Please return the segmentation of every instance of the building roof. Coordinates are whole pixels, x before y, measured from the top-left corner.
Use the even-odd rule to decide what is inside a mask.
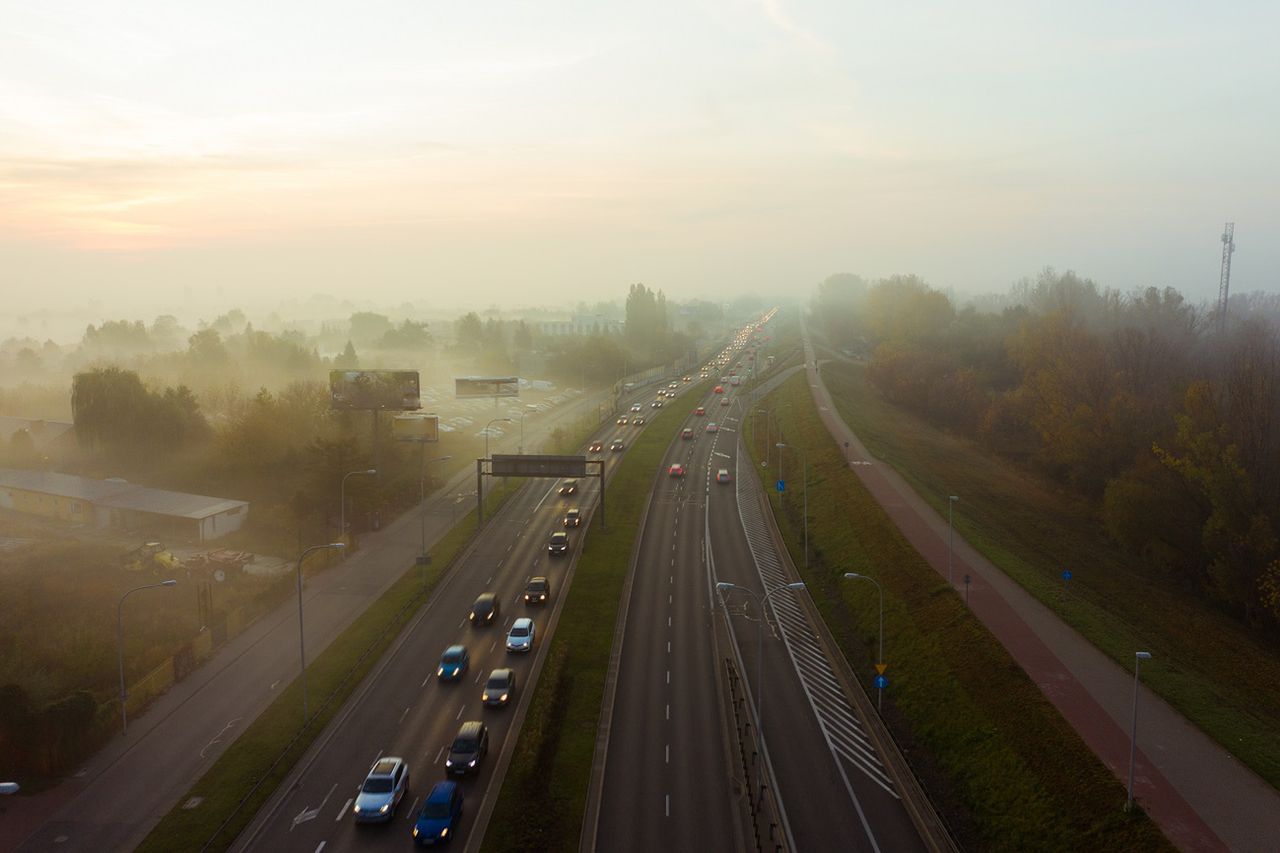
[[[73,431],[74,423],[66,421],[34,419],[6,416],[0,416],[0,439],[8,441],[19,431],[26,430],[29,434],[35,447],[42,449]]]
[[[44,471],[0,468],[0,487],[18,489],[85,501],[98,506],[144,512],[174,517],[201,519],[239,507],[248,506],[247,502],[222,498],[154,489],[118,480],[98,480],[80,476]]]

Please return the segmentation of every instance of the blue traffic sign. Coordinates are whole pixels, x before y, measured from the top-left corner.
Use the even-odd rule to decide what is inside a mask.
[[[785,492],[785,481],[780,479],[776,483],[776,490],[779,492]]]
[[[1062,572],[1062,578],[1064,581],[1068,581],[1072,579],[1072,573],[1069,569]]]
[[[875,687],[882,690],[888,686],[888,681],[886,676],[882,675],[877,675],[874,681]]]

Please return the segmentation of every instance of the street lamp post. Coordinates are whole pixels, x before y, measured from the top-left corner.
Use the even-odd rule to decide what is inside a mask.
[[[524,442],[523,423],[523,417],[531,412],[529,411],[537,408],[531,404],[527,404],[525,409],[521,410],[519,419],[520,431],[520,437],[519,454],[523,455]]]
[[[489,429],[494,423],[503,422],[511,423],[511,418],[494,418],[487,423],[483,431],[485,436],[485,458],[489,459]]]
[[[804,564],[807,569],[809,565],[808,528],[807,497],[807,453],[803,447],[798,448],[781,442],[776,445],[780,450],[789,448],[793,450],[799,449],[802,455],[803,485],[803,513],[804,547]],[[781,471],[782,454],[780,452],[779,473],[779,479],[783,479]]]
[[[311,553],[318,550],[345,550],[345,543],[330,543],[322,545],[312,546],[304,550],[299,557],[296,565],[300,647],[301,679],[303,702],[303,725],[309,720],[306,672],[302,588],[302,567],[307,556]]]
[[[365,475],[376,476],[378,470],[374,469],[366,469],[349,472],[343,476],[340,488],[340,534],[339,538],[345,542],[346,533],[345,520],[345,482],[350,476],[357,475]]]
[[[1133,788],[1135,755],[1139,689],[1139,665],[1141,661],[1152,659],[1151,653],[1143,651],[1135,652],[1134,683],[1131,728],[1131,743],[1127,790],[1126,811],[1131,810],[1133,803]]]
[[[949,506],[948,523],[949,527],[948,548],[948,580],[949,586],[954,586],[953,581],[953,511],[955,503],[960,499],[955,495],[949,495]]]
[[[884,600],[882,587],[874,578],[855,572],[844,573],[844,578],[852,580],[861,579],[867,580],[875,584],[879,594],[879,640],[878,665],[883,666],[885,662],[884,653],[883,608]],[[883,689],[878,688],[878,694],[877,711],[882,710]]]
[[[136,587],[125,592],[120,598],[117,608],[117,634],[119,681],[119,694],[122,722],[122,735],[127,734],[127,711],[126,702],[127,696],[123,663],[123,642],[122,611],[123,605],[128,596],[135,592],[146,589],[164,587],[171,587],[177,584],[177,579],[167,579],[158,583],[144,585]]]
[[[748,588],[727,582],[717,582],[716,588],[723,598],[724,593],[732,589],[739,590],[747,594],[757,601],[761,614],[758,625],[757,682],[757,725],[763,738],[763,698],[764,692],[762,680],[763,642],[763,625],[767,618],[766,604],[773,594],[787,590],[800,590],[805,588],[805,584],[801,582],[793,582],[770,590],[761,597]]]
[[[426,466],[433,463],[449,461],[452,457],[451,454],[422,462],[422,469],[420,472],[420,505],[421,509],[420,518],[421,550],[422,557],[425,558],[426,554],[425,533],[425,520],[426,516],[425,493]]]

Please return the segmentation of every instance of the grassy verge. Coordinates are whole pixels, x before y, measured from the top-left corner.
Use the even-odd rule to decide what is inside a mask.
[[[1280,787],[1280,653],[1255,639],[1238,624],[1168,578],[1146,570],[1112,544],[1091,505],[963,439],[940,432],[924,422],[883,402],[866,381],[861,365],[842,363],[824,366],[824,378],[840,413],[874,455],[892,465],[926,500],[945,513],[948,493],[962,496],[955,513],[956,530],[980,552],[1122,666],[1131,667],[1135,649],[1151,650],[1155,659],[1143,669],[1143,681],[1210,736],[1274,786]],[[1064,592],[1061,571],[1071,569],[1070,590]]]
[[[433,549],[433,564],[425,574],[417,566],[409,567],[387,592],[371,605],[307,667],[312,714],[309,724],[299,731],[302,701],[300,682],[296,678],[215,763],[147,837],[138,850],[159,853],[176,850],[227,849],[279,785],[393,641],[415,611],[429,596],[454,560],[464,549],[476,531],[474,509],[447,533]],[[495,492],[486,498],[486,514],[490,516],[499,509],[506,496]],[[198,807],[187,811],[182,804],[195,797],[203,798]]]
[[[686,391],[679,401],[666,405],[632,444],[610,482],[606,493],[609,530],[601,531],[598,513],[593,519],[552,642],[483,843],[484,851],[577,850],[585,808],[605,680],[622,589],[644,508],[650,494],[653,477],[674,434],[710,385],[706,383]]]
[[[870,691],[878,637],[878,597],[872,585],[843,580],[843,573],[854,569],[875,577],[884,590],[885,647],[890,683],[884,702],[884,718],[963,849],[1140,851],[1171,849],[1157,828],[1139,812],[1124,814],[1125,791],[1000,645],[911,546],[842,460],[842,454],[817,417],[804,374],[787,380],[769,399],[788,443],[806,449],[811,473],[809,503],[810,568],[801,572],[809,591],[853,667]],[[770,491],[773,508],[796,565],[803,567],[801,501],[798,489],[785,499]]]

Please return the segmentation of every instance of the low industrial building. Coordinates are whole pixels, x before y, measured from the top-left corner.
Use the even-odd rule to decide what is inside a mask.
[[[215,539],[239,529],[247,518],[249,503],[242,501],[149,488],[118,479],[99,480],[75,475],[36,470],[0,469],[0,508],[97,528],[112,528],[148,536],[199,542]]]

